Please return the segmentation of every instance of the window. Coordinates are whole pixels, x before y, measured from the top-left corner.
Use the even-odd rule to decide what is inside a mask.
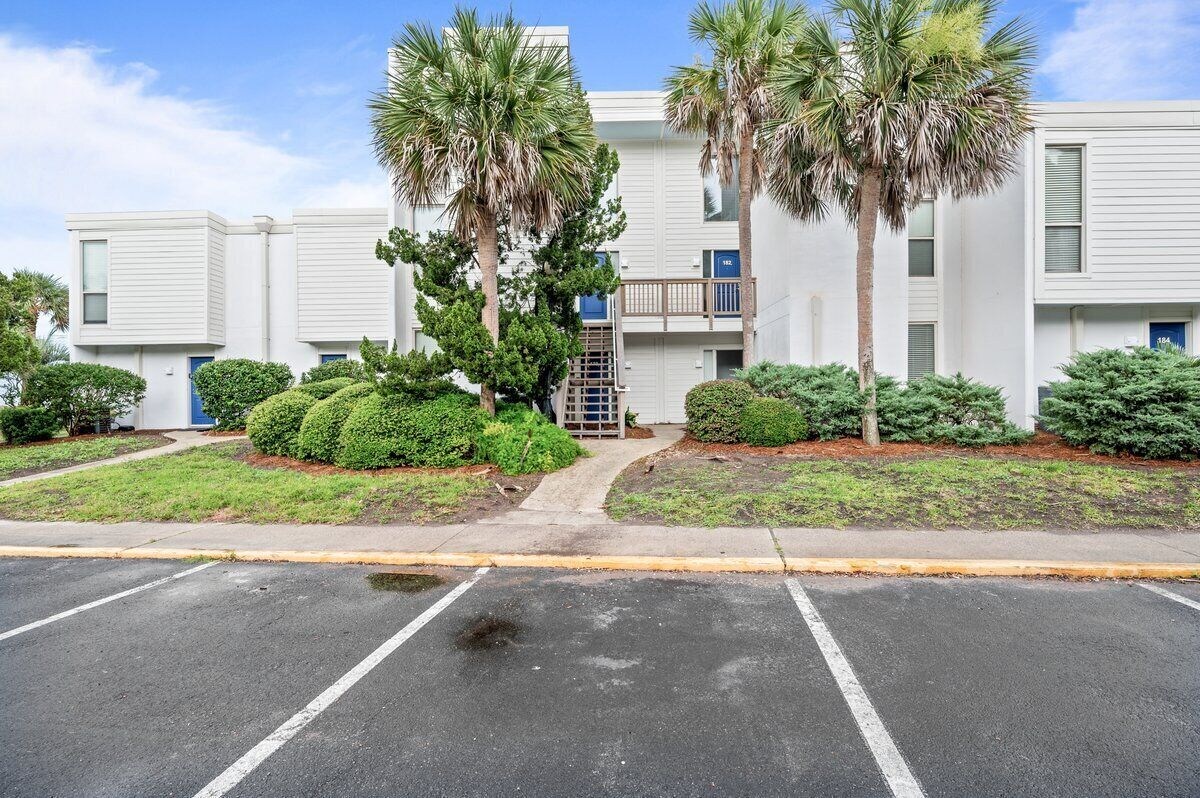
[[[442,205],[418,205],[413,208],[413,232],[419,234],[425,234],[437,231],[443,231],[448,229],[448,218],[444,216],[446,208]]]
[[[913,379],[935,372],[935,325],[930,323],[908,325],[908,379]]]
[[[96,241],[85,241],[81,243],[83,323],[88,324],[100,324],[108,322],[108,242],[101,240]]]
[[[717,379],[734,379],[734,370],[742,368],[743,363],[742,350],[738,349],[706,349],[702,351],[703,377],[705,381]]]
[[[735,163],[730,185],[721,185],[715,164],[707,175],[703,175],[703,187],[704,221],[737,221],[739,216],[738,189],[738,171]]]
[[[1045,150],[1045,272],[1050,273],[1079,273],[1082,269],[1083,211],[1083,148],[1079,146],[1048,146]]]
[[[320,363],[325,364],[334,361],[347,359],[347,354],[320,354]]]
[[[433,354],[440,351],[436,340],[429,336],[424,334],[421,329],[414,329],[413,334],[413,349],[416,351],[422,351],[429,355]]]
[[[910,215],[908,231],[908,273],[910,277],[934,277],[935,258],[934,253],[934,201],[924,199]]]
[[[620,198],[619,183],[619,169],[613,176],[609,184],[602,195],[601,201],[602,205],[606,205],[613,200]]]

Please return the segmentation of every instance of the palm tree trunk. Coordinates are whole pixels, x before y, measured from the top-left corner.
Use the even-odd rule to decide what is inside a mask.
[[[739,150],[738,191],[739,213],[738,218],[739,238],[740,276],[739,292],[742,327],[742,368],[748,368],[755,359],[754,345],[755,299],[753,287],[751,219],[751,208],[753,177],[753,131],[742,134]]]
[[[881,192],[882,169],[869,167],[864,173],[860,187],[856,269],[859,385],[865,399],[862,417],[862,438],[868,446],[877,446],[880,442],[876,402],[876,382],[873,340],[873,295],[874,245],[878,221]]]
[[[498,290],[498,239],[496,215],[490,209],[479,207],[479,221],[476,233],[478,256],[482,277],[482,287],[485,301],[482,313],[482,322],[494,343],[498,342],[499,334]],[[495,393],[492,385],[486,383],[481,385],[480,394],[480,405],[490,416],[495,414]]]

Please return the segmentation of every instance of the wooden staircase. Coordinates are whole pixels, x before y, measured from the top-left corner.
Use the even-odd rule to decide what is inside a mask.
[[[584,352],[569,363],[569,373],[560,389],[559,412],[559,423],[576,437],[624,437],[624,394],[619,383],[620,342],[612,322],[585,323],[580,337]]]

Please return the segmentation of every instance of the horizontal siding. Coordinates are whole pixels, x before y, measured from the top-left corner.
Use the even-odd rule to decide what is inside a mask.
[[[704,222],[703,217],[703,182],[699,167],[700,145],[698,141],[670,141],[663,144],[665,205],[664,214],[665,231],[663,257],[666,277],[700,276],[701,271],[691,264],[706,249],[738,249],[738,222]]]
[[[387,339],[391,333],[389,308],[391,269],[375,257],[376,242],[387,235],[387,212],[380,209],[377,213],[361,215],[353,220],[340,219],[336,216],[297,215],[295,222],[298,339],[307,342],[336,341],[355,341],[365,336],[374,339]]]
[[[1083,274],[1047,277],[1039,273],[1037,297],[1043,301],[1115,302],[1189,300],[1200,299],[1200,130],[1133,130],[1092,131],[1079,139],[1085,144],[1086,190],[1085,266]]]
[[[197,225],[170,229],[133,229],[89,232],[89,237],[105,236],[108,240],[109,268],[108,324],[102,325],[77,324],[79,344],[215,343],[214,331],[223,336],[223,329],[213,330],[214,323],[224,318],[210,316],[209,305],[213,295],[212,276],[216,267],[211,253],[212,240],[221,240],[224,234],[206,226]],[[223,284],[216,289],[223,294]]]
[[[908,289],[909,321],[938,321],[939,294],[937,278],[908,278]]]
[[[225,262],[226,256],[225,250],[226,238],[224,233],[209,229],[208,234],[208,309],[209,339],[215,343],[224,343],[226,318],[225,310],[226,300]]]
[[[655,166],[657,145],[651,141],[615,146],[620,162],[617,178],[617,188],[628,225],[622,236],[610,246],[630,265],[621,275],[630,278],[648,278],[657,276],[658,253],[656,244],[657,226],[655,204]]]

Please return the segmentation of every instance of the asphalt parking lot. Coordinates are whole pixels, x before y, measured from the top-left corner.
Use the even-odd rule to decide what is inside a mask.
[[[1200,788],[1200,583],[1157,583],[1169,596],[1130,582],[845,577],[607,573],[509,569],[461,570],[216,562],[3,559],[0,567],[0,796],[890,796],[1196,796]],[[433,575],[416,593],[375,589],[367,575],[396,569]]]

